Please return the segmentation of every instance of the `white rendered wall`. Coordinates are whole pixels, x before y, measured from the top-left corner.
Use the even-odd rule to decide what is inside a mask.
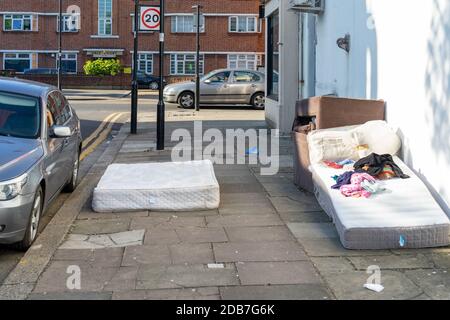
[[[317,26],[316,95],[333,94],[343,97],[354,97],[387,100],[387,120],[396,127],[403,140],[403,158],[421,177],[429,186],[444,209],[450,214],[450,26],[450,0],[326,0],[326,12],[318,18]],[[351,50],[349,54],[337,47],[336,40],[347,33],[351,34]]]

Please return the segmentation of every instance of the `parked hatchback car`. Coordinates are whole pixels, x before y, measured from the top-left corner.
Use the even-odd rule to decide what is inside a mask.
[[[250,105],[257,109],[264,109],[265,105],[265,93],[264,89],[265,83],[265,79],[264,74],[251,70],[242,70],[220,69],[211,72],[201,78],[200,89],[200,104],[216,104],[231,105],[235,104],[244,105]],[[178,103],[181,107],[188,108],[194,107],[195,103],[195,88],[196,86],[194,82],[183,82],[166,86],[164,90],[164,101],[170,103]]]
[[[0,77],[0,244],[15,244],[22,249],[28,248],[36,238],[41,216],[53,199],[64,189],[70,192],[76,188],[79,168],[79,160],[82,142],[79,119],[62,93],[56,87],[36,82]]]
[[[158,90],[159,86],[160,78],[152,75],[147,74],[143,72],[137,72],[137,75],[138,85],[142,87],[148,88],[152,90]],[[166,80],[164,80],[164,85],[166,82]]]

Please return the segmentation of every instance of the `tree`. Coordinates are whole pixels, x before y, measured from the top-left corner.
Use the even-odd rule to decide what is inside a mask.
[[[99,76],[110,75],[114,76],[119,73],[121,69],[121,65],[119,60],[115,59],[97,59],[95,60],[91,60],[87,61],[83,67],[84,71],[86,75],[94,75]]]

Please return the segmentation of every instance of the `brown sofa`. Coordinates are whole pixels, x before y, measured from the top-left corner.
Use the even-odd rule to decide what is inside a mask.
[[[366,100],[342,98],[324,96],[322,97],[314,97],[297,102],[295,118],[293,126],[294,154],[294,181],[296,185],[307,191],[313,192],[313,186],[312,175],[308,168],[310,164],[307,139],[307,135],[311,130],[322,129],[362,124],[368,121],[385,119],[385,102],[381,100]]]

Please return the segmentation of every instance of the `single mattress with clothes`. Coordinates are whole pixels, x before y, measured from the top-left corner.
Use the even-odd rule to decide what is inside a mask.
[[[370,249],[415,248],[445,246],[449,244],[450,221],[419,177],[396,155],[400,147],[400,142],[394,131],[384,121],[373,121],[359,127],[346,130],[324,130],[312,134],[309,138],[312,164],[310,168],[313,174],[316,196],[321,206],[334,221],[342,243],[347,249]],[[374,139],[367,134],[367,128],[371,135],[379,135],[383,136],[379,143],[373,143]],[[333,151],[323,149],[332,144]]]

